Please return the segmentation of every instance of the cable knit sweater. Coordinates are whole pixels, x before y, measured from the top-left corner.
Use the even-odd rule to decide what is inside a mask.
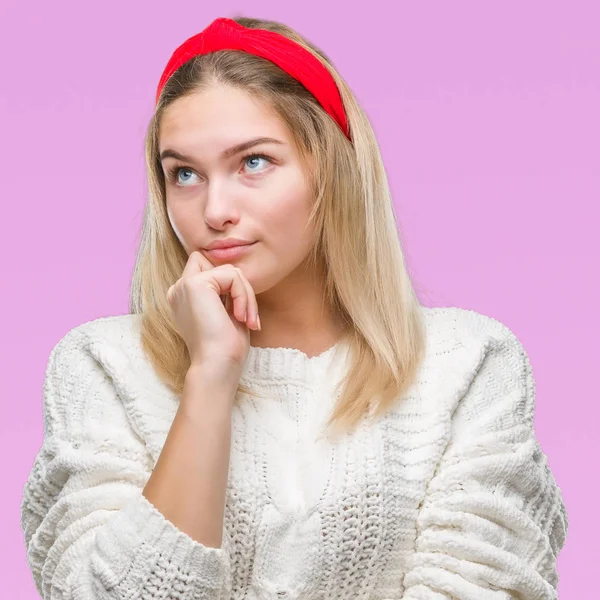
[[[43,390],[44,438],[24,487],[21,514],[28,563],[37,589],[45,600],[205,599],[366,600],[548,600],[557,598],[556,559],[565,542],[568,525],[565,503],[534,432],[534,379],[526,351],[508,327],[493,318],[464,308],[422,308],[427,332],[427,352],[416,383],[391,412],[376,421],[368,419],[358,430],[333,443],[318,435],[335,400],[332,388],[343,372],[347,354],[341,343],[313,358],[296,349],[250,347],[241,382],[267,393],[268,399],[245,396],[232,413],[232,439],[222,547],[206,547],[175,527],[141,493],[159,456],[178,405],[178,398],[159,380],[141,349],[138,314],[103,317],[75,327],[57,342],[48,359]]]

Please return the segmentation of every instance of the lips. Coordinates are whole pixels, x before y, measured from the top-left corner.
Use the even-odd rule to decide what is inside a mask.
[[[209,250],[220,249],[226,249],[240,246],[244,245],[248,245],[251,243],[231,243],[233,244],[214,246],[216,247],[210,248],[209,249]]]
[[[254,243],[242,244],[221,248],[216,248],[206,251],[210,258],[218,260],[231,260],[239,257],[249,251],[257,242],[252,242]]]
[[[206,250],[210,250],[223,248],[227,248],[242,245],[248,245],[254,243],[254,241],[250,242],[252,241],[231,237],[233,238],[222,239],[214,241],[205,248]]]

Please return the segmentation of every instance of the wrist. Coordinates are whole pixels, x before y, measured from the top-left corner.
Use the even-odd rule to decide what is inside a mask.
[[[228,393],[224,394],[222,390],[213,394],[211,390],[203,389],[195,393],[192,391],[185,391],[181,398],[177,411],[177,417],[192,425],[204,427],[208,425],[218,427],[230,425],[234,403],[233,397]]]
[[[232,364],[225,363],[221,364],[217,363],[196,362],[192,361],[186,373],[185,380],[200,381],[205,385],[214,387],[215,386],[222,388],[236,390],[241,372],[238,367]]]
[[[183,392],[181,398],[181,404],[195,412],[198,408],[202,411],[208,407],[210,411],[216,406],[222,406],[229,409],[234,403],[239,379],[236,375],[233,368],[228,368],[215,365],[207,365],[203,363],[192,363],[188,369],[185,378]]]

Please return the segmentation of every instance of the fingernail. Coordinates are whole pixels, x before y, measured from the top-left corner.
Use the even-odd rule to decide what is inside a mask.
[[[257,320],[258,330],[261,330],[261,326],[260,319],[259,315],[257,313]]]

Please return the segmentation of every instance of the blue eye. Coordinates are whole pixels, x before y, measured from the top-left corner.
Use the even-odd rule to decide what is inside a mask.
[[[168,169],[168,179],[170,183],[183,187],[186,187],[185,183],[191,178],[187,177],[183,182],[179,180],[180,173],[188,172],[189,173],[194,174],[193,170],[187,167],[182,167],[178,165],[175,165]],[[246,155],[242,159],[242,164],[247,164],[248,160],[262,159],[271,164],[274,162],[272,157],[262,154],[255,153]],[[252,173],[257,172],[257,173],[262,171],[262,169],[250,169],[248,172]]]
[[[169,170],[169,177],[170,181],[179,185],[181,183],[178,179],[178,175],[182,172],[186,172],[192,173],[191,169],[184,167],[177,167],[177,166]]]
[[[265,160],[270,163],[272,163],[272,159],[269,157],[265,155],[261,154],[250,154],[243,157],[243,161],[245,164],[248,160],[253,159],[261,159]],[[252,169],[253,172],[257,169]]]

